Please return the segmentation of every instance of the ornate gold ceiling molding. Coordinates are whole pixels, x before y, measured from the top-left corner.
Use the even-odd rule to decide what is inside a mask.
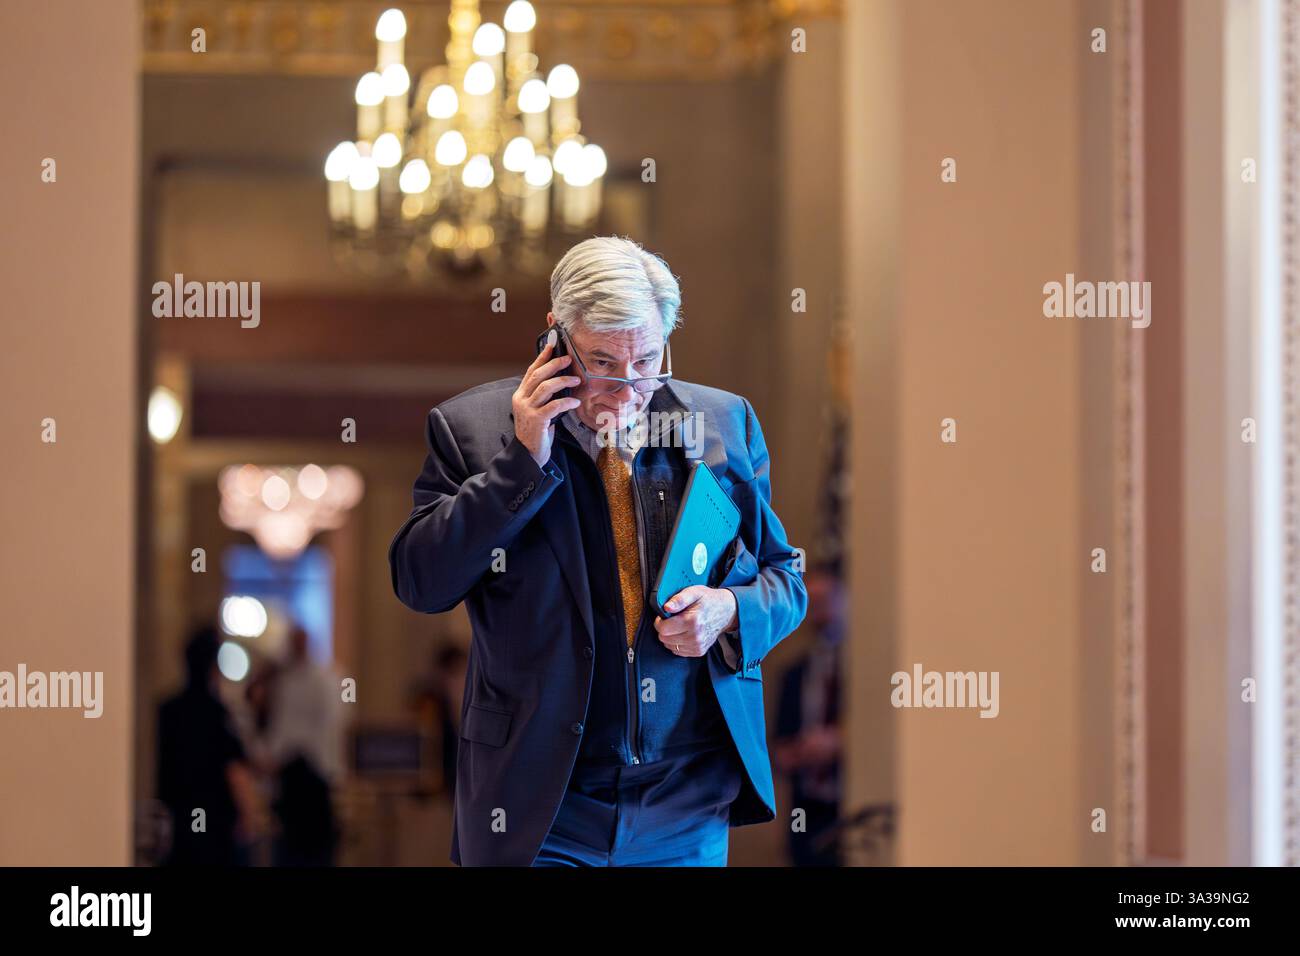
[[[378,15],[388,6],[400,6],[408,18],[408,65],[417,70],[442,61],[447,38],[448,0],[376,2],[372,0],[145,0],[143,7],[143,71],[151,74],[257,74],[358,76],[374,67],[376,47],[373,32]],[[840,15],[841,0],[551,0],[538,3],[537,46],[546,52],[547,62],[569,62],[586,78],[710,80],[762,70],[785,45],[789,24]],[[205,29],[207,52],[191,52],[191,37],[196,27]],[[484,17],[499,22],[505,2],[483,2]]]

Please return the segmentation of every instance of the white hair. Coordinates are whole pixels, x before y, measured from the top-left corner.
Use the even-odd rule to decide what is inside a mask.
[[[568,334],[580,321],[591,330],[633,329],[656,322],[661,324],[665,340],[678,325],[681,296],[678,282],[663,259],[628,238],[611,236],[590,238],[572,247],[557,264],[551,276],[551,310],[559,326]]]

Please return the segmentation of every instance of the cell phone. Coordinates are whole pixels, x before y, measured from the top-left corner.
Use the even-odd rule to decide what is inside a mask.
[[[551,357],[555,358],[569,354],[565,336],[559,333],[558,327],[552,326],[544,330],[537,338],[537,353],[539,354],[545,349],[547,338],[552,331],[556,331],[556,343]],[[564,388],[555,393],[551,400],[570,397],[571,388]],[[576,374],[570,370],[564,370],[561,374],[567,375]]]

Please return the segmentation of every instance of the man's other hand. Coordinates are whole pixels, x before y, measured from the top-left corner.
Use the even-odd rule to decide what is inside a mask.
[[[699,585],[686,588],[674,595],[664,606],[673,616],[668,618],[656,617],[655,626],[659,639],[668,650],[680,657],[703,657],[721,634],[734,626],[737,615],[736,596],[728,589],[717,589]]]

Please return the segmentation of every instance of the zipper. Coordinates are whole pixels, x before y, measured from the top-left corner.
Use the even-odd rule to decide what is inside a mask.
[[[640,634],[640,620],[627,651],[629,706],[628,744],[633,764],[640,764],[640,692],[636,661],[636,649]],[[642,448],[638,448],[633,457],[631,469],[632,492],[638,525],[637,536],[643,592],[643,601],[648,588],[645,550],[642,545],[647,539],[642,502],[637,480],[637,466]]]
[[[638,449],[632,460],[631,472],[633,497],[638,524],[638,546],[640,557],[640,568],[644,595],[648,593],[649,587],[647,572],[646,554],[642,545],[648,540],[648,534],[644,520],[643,507],[637,481],[637,464],[642,450]],[[660,496],[662,500],[662,490]]]

